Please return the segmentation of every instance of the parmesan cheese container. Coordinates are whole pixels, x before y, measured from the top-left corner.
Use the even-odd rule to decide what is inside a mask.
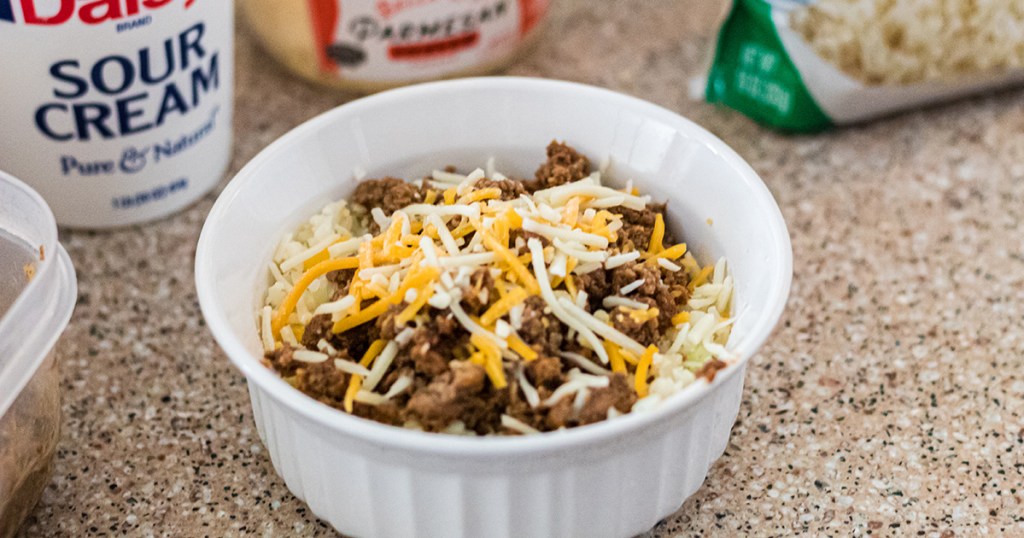
[[[231,142],[233,67],[233,2],[222,0],[116,0],[86,2],[79,0],[0,0],[0,71],[8,77],[0,87],[0,168],[23,179],[42,195],[52,208],[59,224],[73,227],[104,228],[133,224],[165,216],[193,202],[218,183],[228,163]]]
[[[538,28],[548,12],[549,0],[246,0],[238,5],[249,27],[270,54],[291,71],[309,80],[345,90],[368,92],[425,80],[486,73],[504,67],[539,34]]]

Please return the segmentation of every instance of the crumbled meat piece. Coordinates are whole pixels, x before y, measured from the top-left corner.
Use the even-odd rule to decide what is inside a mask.
[[[563,373],[563,364],[560,358],[554,357],[540,357],[526,364],[526,378],[537,388],[545,387],[553,391],[555,389],[565,382],[567,378]]]
[[[510,243],[513,247],[517,245],[519,239],[522,239],[522,243],[525,247],[527,241],[533,238],[537,239],[541,244],[544,249],[552,243],[547,237],[531,232],[526,231],[521,228],[517,228],[510,231],[509,237]]]
[[[627,377],[622,374],[613,374],[609,379],[609,387],[588,390],[583,408],[577,411],[574,404],[574,397],[564,397],[547,409],[546,415],[540,418],[536,412],[530,413],[522,413],[522,420],[535,424],[539,423],[539,429],[546,430],[554,430],[565,427],[574,427],[598,422],[607,419],[609,409],[614,408],[621,413],[628,413],[638,398],[630,385]]]
[[[621,413],[628,413],[637,399],[637,395],[631,386],[628,379],[624,374],[616,373],[611,376],[609,386],[605,388],[591,389],[585,403],[578,416],[579,424],[589,424],[607,419],[609,409],[613,407]]]
[[[645,346],[658,343],[660,333],[660,316],[647,320],[639,319],[634,310],[620,306],[613,309],[610,313],[610,317],[613,327],[637,342]],[[654,299],[643,297],[634,297],[633,299],[655,308],[656,303]]]
[[[623,226],[617,233],[618,237],[617,244],[622,251],[635,250],[645,251],[649,245],[657,214],[665,214],[666,205],[650,203],[644,210],[639,211],[623,207],[616,207],[611,211],[621,213]],[[670,233],[667,229],[662,243],[668,246],[674,242]]]
[[[268,352],[265,356],[266,361],[284,377],[288,377],[294,374],[297,367],[303,363],[295,361],[293,357],[294,349],[288,344],[284,344],[273,352]]]
[[[356,269],[344,269],[330,272],[326,276],[329,282],[333,283],[336,287],[337,291],[335,297],[331,300],[336,300],[348,294],[348,288],[355,275]]]
[[[441,431],[457,420],[463,421],[467,428],[481,434],[492,433],[498,430],[502,412],[508,397],[508,390],[496,391],[487,384],[485,370],[477,365],[464,361],[452,362],[451,370],[436,377],[424,388],[416,392],[409,398],[406,408],[407,419],[416,421],[428,431]]]
[[[470,288],[463,293],[462,304],[467,313],[476,316],[482,315],[486,310],[490,302],[496,299],[495,283],[489,269],[485,267],[481,267],[474,272],[470,277]]]
[[[401,179],[388,177],[381,179],[373,179],[360,182],[350,200],[362,206],[368,210],[377,207],[381,208],[385,215],[389,215],[395,211],[413,203],[418,203],[422,201],[423,194],[416,186]],[[375,232],[380,230],[370,230]]]
[[[653,295],[661,283],[660,267],[653,267],[641,260],[627,263],[616,268],[611,271],[611,295],[620,295],[620,289],[638,280],[643,280],[643,284],[629,295],[632,296],[638,295],[643,296]]]
[[[331,333],[328,342],[337,350],[346,350],[351,358],[357,361],[365,354],[372,342],[380,338],[380,332],[378,326],[374,323],[367,323],[338,334]]]
[[[577,423],[573,406],[573,397],[564,397],[549,408],[545,419],[544,430],[556,430],[565,427],[574,427]]]
[[[638,288],[630,293],[627,297],[647,304],[659,310],[656,328],[663,332],[671,326],[671,319],[686,301],[687,297],[679,295],[681,291],[678,287],[678,277],[672,272],[642,261],[628,263],[616,268],[611,271],[611,295],[619,295],[620,289],[638,280],[643,280],[643,284]],[[674,287],[668,285],[664,280],[668,274],[672,276]],[[686,291],[686,285],[682,284],[682,289]]]
[[[607,296],[616,294],[617,290],[613,291],[610,275],[611,272],[601,267],[582,275],[574,275],[574,282],[578,290],[582,291],[587,293],[588,300],[592,309],[602,308],[601,303],[603,298]]]
[[[377,318],[376,323],[381,338],[385,340],[393,340],[404,327],[400,327],[395,323],[395,319],[405,306],[404,304],[399,304],[395,305],[391,305],[388,310]]]
[[[430,314],[430,321],[422,325],[415,330],[409,345],[407,355],[413,362],[416,372],[432,377],[439,376],[449,369],[448,365],[454,354],[454,349],[464,344],[468,339],[468,335],[454,318],[431,309]]]
[[[716,358],[712,358],[706,362],[694,375],[698,378],[705,378],[709,383],[713,382],[718,372],[728,366],[728,364]]]
[[[329,341],[332,335],[333,320],[330,314],[320,314],[312,317],[305,327],[301,340],[302,346],[312,349],[316,349],[318,344],[321,339],[325,339]]]
[[[677,305],[684,305],[689,301],[690,295],[690,291],[688,287],[690,280],[689,274],[685,270],[671,271],[663,268],[662,273],[662,281],[668,288],[670,294]]]
[[[526,189],[521,181],[511,179],[501,180],[481,179],[475,183],[475,188],[480,189],[493,188],[497,188],[501,190],[501,195],[500,199],[505,201],[514,200],[527,193]]]
[[[548,305],[540,296],[530,296],[524,303],[521,326],[518,331],[520,337],[531,347],[539,348],[549,355],[556,355],[561,349],[564,338],[563,334],[564,330],[560,321],[552,314],[543,312]]]
[[[540,190],[580,180],[590,175],[590,164],[587,158],[568,145],[553,140],[547,147],[547,161],[539,167],[535,174],[536,180],[527,185],[533,191]]]
[[[293,359],[295,348],[288,344],[284,344],[276,350],[267,354],[266,358],[275,369],[298,389],[329,405],[337,406],[343,402],[344,396],[348,381],[348,375],[334,367],[331,361],[319,363],[307,363]]]
[[[370,405],[359,402],[355,402],[353,408],[353,414],[360,417],[395,426],[402,426],[404,423],[402,406],[400,402],[392,400],[379,405]]]

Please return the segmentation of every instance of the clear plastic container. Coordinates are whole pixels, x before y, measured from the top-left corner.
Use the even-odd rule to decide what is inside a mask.
[[[11,537],[38,500],[51,476],[54,456],[59,436],[61,418],[59,369],[53,348],[69,320],[77,298],[77,289],[74,269],[69,257],[57,241],[57,229],[53,214],[42,198],[25,184],[0,171],[0,231],[24,244],[38,259],[34,260],[34,275],[0,319],[0,538]]]

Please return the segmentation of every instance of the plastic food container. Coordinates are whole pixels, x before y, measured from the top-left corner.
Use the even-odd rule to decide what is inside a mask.
[[[770,335],[785,306],[791,279],[792,250],[783,218],[769,191],[751,168],[725,144],[700,127],[670,111],[632,97],[578,84],[536,79],[486,78],[433,83],[391,91],[344,105],[302,125],[263,151],[234,178],[216,203],[203,230],[197,251],[196,278],[201,308],[218,343],[248,379],[256,424],[276,469],[293,493],[342,533],[361,536],[627,536],[642,533],[675,510],[699,488],[711,465],[723,453],[740,404],[746,363]],[[443,163],[466,167],[495,156],[498,169],[510,175],[531,177],[544,147],[555,136],[595,159],[611,158],[611,178],[632,179],[656,200],[668,200],[670,223],[701,259],[728,258],[736,284],[734,309],[739,314],[728,346],[741,358],[716,376],[713,383],[697,382],[650,413],[634,414],[587,426],[533,436],[468,438],[406,430],[347,415],[307,397],[262,365],[256,314],[268,277],[266,269],[279,238],[327,202],[350,194],[356,183],[353,170],[408,178]]]
[[[308,80],[341,89],[365,93],[425,80],[484,74],[506,66],[535,41],[548,11],[550,0],[412,0],[246,0],[238,4],[241,13],[251,31],[271,55],[286,68]]]
[[[36,503],[50,479],[53,459],[59,436],[61,418],[59,369],[53,351],[54,345],[68,323],[77,298],[77,289],[74,268],[67,254],[57,241],[57,229],[53,214],[40,196],[23,183],[0,171],[0,230],[23,241],[35,251],[41,250],[44,258],[35,262],[35,275],[0,320],[0,538],[12,536]]]

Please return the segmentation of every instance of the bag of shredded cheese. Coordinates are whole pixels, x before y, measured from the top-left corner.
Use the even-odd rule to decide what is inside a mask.
[[[725,104],[766,125],[783,130],[803,132],[867,120],[902,110],[1001,87],[1024,84],[1024,0],[734,0],[732,9],[722,27],[705,91],[707,101]]]

